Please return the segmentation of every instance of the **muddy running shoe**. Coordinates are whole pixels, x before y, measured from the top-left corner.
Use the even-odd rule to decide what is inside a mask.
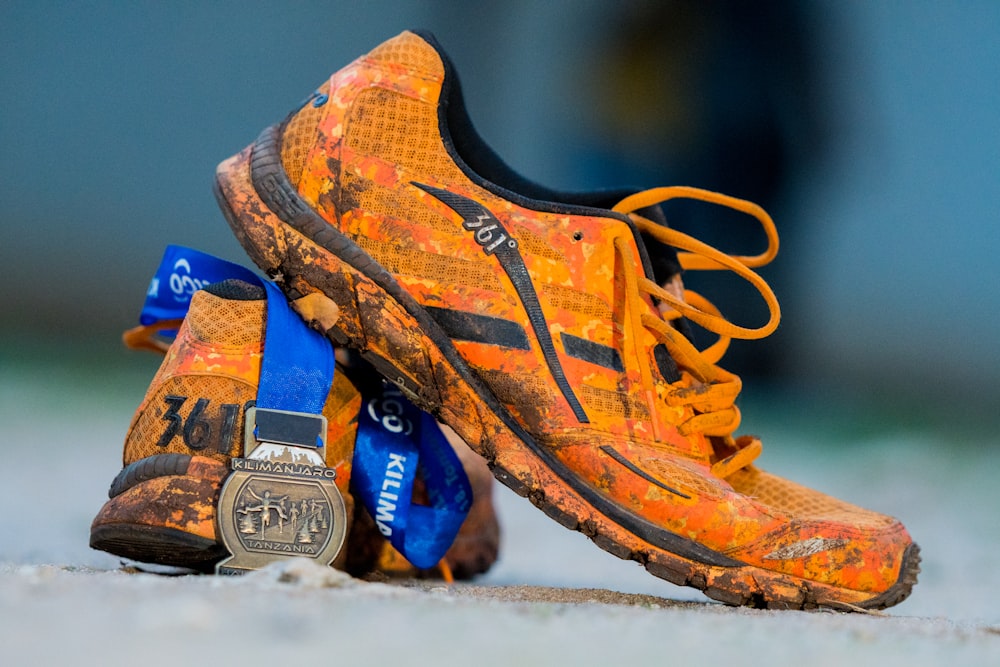
[[[780,317],[772,291],[751,269],[771,260],[778,246],[773,224],[759,206],[692,188],[658,189],[615,200],[604,194],[570,196],[545,189],[513,174],[475,133],[464,109],[456,74],[431,35],[405,32],[338,71],[281,124],[266,129],[254,144],[217,167],[217,197],[232,228],[251,258],[294,298],[329,299],[340,308],[341,318],[324,332],[337,343],[357,349],[384,376],[457,433],[489,462],[496,477],[564,526],[581,531],[612,555],[641,562],[652,574],[731,604],[781,608],[892,606],[908,596],[918,569],[917,549],[900,523],[769,474],[752,465],[762,446],[755,437],[737,437],[739,378],[716,366],[731,337],[760,338],[774,330]],[[677,196],[737,209],[759,220],[768,234],[769,250],[756,257],[731,257],[638,214]],[[754,330],[725,321],[707,300],[684,290],[676,277],[663,289],[654,280],[643,236],[655,240],[653,250],[679,249],[678,262],[686,269],[728,269],[750,282],[770,306],[770,322]],[[720,336],[708,350],[697,350],[686,335],[690,321]]]
[[[189,311],[170,346],[151,335],[150,328],[138,328],[125,336],[129,347],[154,349],[167,354],[133,419],[124,443],[123,468],[111,484],[109,499],[91,524],[91,547],[137,561],[208,571],[228,553],[218,534],[217,510],[220,492],[232,457],[242,455],[244,418],[256,397],[260,373],[267,305],[262,287],[231,279],[194,293]],[[334,565],[359,576],[378,568],[385,553],[393,553],[391,574],[408,575],[454,574],[462,579],[486,571],[496,559],[499,537],[489,488],[483,488],[484,472],[467,466],[478,494],[469,516],[441,565],[445,572],[416,571],[376,530],[365,529],[373,524],[360,504],[355,508],[350,482],[361,397],[345,368],[338,367],[323,413],[327,420],[326,465],[336,471],[336,483],[355,527]],[[311,316],[324,317],[312,310]]]

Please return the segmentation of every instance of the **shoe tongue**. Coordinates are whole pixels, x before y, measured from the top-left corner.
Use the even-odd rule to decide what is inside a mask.
[[[661,285],[665,285],[679,279],[682,270],[675,249],[660,242],[650,235],[642,233],[641,238],[643,247],[639,251],[645,253],[652,249],[649,260],[654,280]],[[636,213],[665,227],[669,227],[666,217],[661,206],[655,205],[636,211]]]
[[[668,283],[682,272],[675,249],[660,242],[650,235],[643,233],[637,233],[633,225],[633,232],[645,273],[661,285]],[[611,209],[619,202],[627,197],[636,193],[635,189],[619,189],[600,192],[582,193],[576,196],[577,204],[605,209]],[[665,227],[669,227],[664,211],[660,205],[653,205],[645,208],[639,209],[634,213]]]

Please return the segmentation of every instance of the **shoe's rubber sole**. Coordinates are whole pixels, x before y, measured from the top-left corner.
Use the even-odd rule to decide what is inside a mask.
[[[216,563],[229,553],[213,540],[198,537],[176,529],[135,524],[112,524],[92,528],[90,547],[135,561],[189,569],[205,573],[213,572]]]
[[[588,535],[599,547],[620,558],[639,561],[650,573],[673,583],[698,588],[711,598],[730,604],[774,608],[800,608],[881,609],[898,603],[908,596],[919,572],[919,548],[911,544],[902,557],[897,582],[880,594],[831,586],[745,564],[646,522],[580,483],[552,454],[535,442],[466,365],[445,333],[393,277],[350,239],[332,227],[299,198],[281,167],[276,128],[269,128],[254,145],[218,166],[215,193],[229,225],[252,260],[282,287],[291,300],[307,294],[325,294],[341,311],[335,327],[322,331],[337,344],[357,349],[384,377],[393,382],[417,404],[454,429],[491,466],[495,477],[562,525]]]
[[[108,500],[95,517],[91,528],[90,547],[131,560],[181,568],[207,573],[214,572],[215,564],[229,554],[218,538],[216,522],[218,495],[228,468],[223,464],[205,457],[170,453],[151,456],[134,462],[122,469],[112,482]],[[496,562],[499,543],[499,527],[488,489],[478,489],[488,497],[474,501],[473,509],[446,557],[453,576],[461,581],[485,572]],[[389,545],[369,518],[368,527],[355,516],[349,523],[352,527],[344,555],[334,565],[357,576],[367,575],[380,567],[377,554]],[[402,560],[394,572],[400,576],[416,576],[421,573]],[[437,570],[428,570],[426,576],[438,576]],[[348,508],[354,508],[354,502],[347,497]]]
[[[227,467],[211,459],[180,454],[161,454],[142,459],[124,467],[112,483],[109,498],[92,522],[90,547],[132,560],[208,572],[214,570],[214,564],[229,553],[215,537],[215,510],[217,495]]]

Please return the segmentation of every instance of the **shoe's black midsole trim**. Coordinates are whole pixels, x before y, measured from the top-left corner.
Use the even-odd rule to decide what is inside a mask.
[[[547,449],[536,442],[513,417],[465,362],[446,333],[411,295],[398,284],[391,274],[349,238],[335,229],[303,200],[289,180],[280,160],[278,126],[271,126],[263,131],[253,146],[250,167],[252,184],[261,200],[274,214],[313,242],[335,255],[374,282],[401,305],[420,325],[423,331],[435,344],[463,379],[518,438],[567,485],[600,512],[643,540],[659,548],[690,560],[717,567],[742,567],[746,564],[660,527],[639,517],[605,497],[577,478]]]

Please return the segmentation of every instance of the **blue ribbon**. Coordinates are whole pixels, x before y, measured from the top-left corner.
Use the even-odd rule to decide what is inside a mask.
[[[282,292],[271,282],[258,279],[258,283],[264,285],[268,300],[264,346],[256,407],[314,414],[321,414],[332,385],[335,367],[334,349],[325,337],[307,325],[290,307]]]
[[[352,474],[356,493],[375,521],[382,535],[417,568],[428,568],[435,566],[453,542],[471,506],[472,498],[471,488],[463,467],[434,419],[411,404],[395,386],[383,382],[381,392],[376,395],[363,395]],[[418,470],[425,484],[429,506],[409,504]]]
[[[264,280],[244,267],[183,246],[170,245],[166,249],[160,265],[150,283],[139,320],[144,326],[161,321],[186,317],[193,293],[207,285],[227,279],[238,279],[261,286],[266,290],[268,304],[264,347],[256,406],[261,408],[321,414],[332,384],[335,365],[333,349],[323,336],[306,325],[290,308],[284,296],[274,284]]]
[[[184,318],[189,308],[192,295],[200,289],[210,284],[232,278],[255,284],[263,282],[256,274],[241,266],[183,246],[169,245],[165,251],[160,264],[148,287],[145,301],[140,316],[140,324],[147,326],[161,321]]]
[[[352,488],[390,543],[418,568],[434,568],[452,544],[470,508],[473,494],[463,467],[434,419],[411,404],[395,387],[384,383],[379,393],[364,392],[353,462]],[[149,287],[139,321],[144,325],[186,316],[193,293],[212,283],[233,278],[265,287],[268,310],[261,372],[256,405],[262,408],[321,414],[332,384],[335,365],[333,348],[325,337],[307,326],[290,308],[280,289],[245,268],[186,247],[173,245],[168,247]],[[413,486],[418,473],[425,484],[429,506],[412,503]]]

